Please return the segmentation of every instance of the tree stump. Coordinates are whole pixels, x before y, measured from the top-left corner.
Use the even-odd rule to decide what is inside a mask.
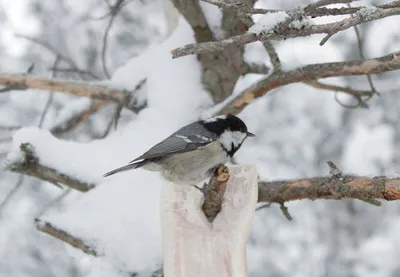
[[[246,245],[258,196],[258,178],[255,166],[243,165],[229,167],[230,177],[227,183],[221,210],[211,224],[202,211],[203,195],[196,187],[168,183],[163,186],[161,197],[161,222],[163,245],[164,277],[247,277]]]

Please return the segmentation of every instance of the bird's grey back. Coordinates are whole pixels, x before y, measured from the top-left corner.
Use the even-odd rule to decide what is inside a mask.
[[[182,153],[198,149],[198,148],[206,145],[216,140],[217,136],[206,129],[201,125],[198,121],[185,126],[178,130],[162,141],[151,148],[146,152],[142,155],[130,162],[131,163],[135,163],[141,160],[158,158],[166,156],[175,153]]]

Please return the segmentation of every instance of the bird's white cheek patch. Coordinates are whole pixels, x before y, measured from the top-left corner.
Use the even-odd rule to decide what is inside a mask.
[[[234,147],[238,147],[243,141],[246,137],[246,134],[239,131],[224,131],[226,132],[222,133],[219,139],[220,143],[224,146],[224,148],[228,150],[232,150],[232,142],[234,146]]]

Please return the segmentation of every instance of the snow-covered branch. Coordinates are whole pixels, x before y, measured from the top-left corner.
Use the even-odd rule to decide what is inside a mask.
[[[44,165],[40,163],[40,157],[37,156],[34,151],[34,147],[28,143],[24,143],[20,145],[20,157],[14,161],[7,163],[7,169],[11,171],[23,174],[41,179],[57,185],[59,184],[63,184],[71,188],[84,192],[94,187],[94,184],[84,182],[66,174],[62,173],[58,170]]]
[[[130,110],[137,112],[144,107],[136,101],[134,94],[137,90],[141,88],[145,81],[144,79],[135,87],[133,91],[124,91],[100,85],[69,81],[51,79],[47,79],[35,77],[24,74],[20,74],[0,73],[0,85],[3,85],[8,91],[32,89],[38,89],[53,92],[65,93],[83,97],[89,97],[95,99],[108,101],[117,103]]]
[[[177,48],[171,51],[173,58],[183,57],[187,55],[222,51],[227,47],[233,45],[237,46],[247,44],[252,42],[268,40],[277,41],[284,40],[290,38],[309,36],[315,34],[326,34],[326,37],[321,41],[320,45],[322,45],[333,35],[339,32],[360,24],[380,19],[391,16],[400,15],[400,7],[395,6],[385,9],[377,7],[360,9],[355,12],[352,17],[331,23],[317,25],[305,20],[298,20],[306,14],[298,14],[295,12],[279,12],[286,15],[287,19],[283,21],[277,21],[275,25],[264,28],[262,23],[262,19],[246,33],[217,41],[212,41],[193,44],[189,44],[183,47]],[[276,16],[273,14],[266,14],[265,17],[272,16]],[[288,16],[293,13],[297,16]]]
[[[266,78],[247,88],[243,91],[219,111],[218,114],[225,114],[229,113],[236,114],[243,110],[249,103],[255,99],[264,95],[273,89],[288,84],[330,77],[357,75],[373,74],[390,71],[399,70],[400,68],[400,50],[387,55],[372,59],[328,63],[312,64],[289,71],[278,71]],[[343,88],[342,92],[347,93],[355,97],[359,100],[362,100],[362,92],[357,93],[355,90],[344,90]]]

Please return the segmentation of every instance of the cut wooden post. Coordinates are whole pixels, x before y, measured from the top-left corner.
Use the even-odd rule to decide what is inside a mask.
[[[221,211],[212,223],[207,220],[201,208],[203,196],[199,190],[193,187],[168,183],[163,186],[161,197],[161,223],[163,243],[164,277],[247,277],[246,245],[258,196],[258,179],[255,166],[242,165],[229,167],[230,177],[227,184]]]

